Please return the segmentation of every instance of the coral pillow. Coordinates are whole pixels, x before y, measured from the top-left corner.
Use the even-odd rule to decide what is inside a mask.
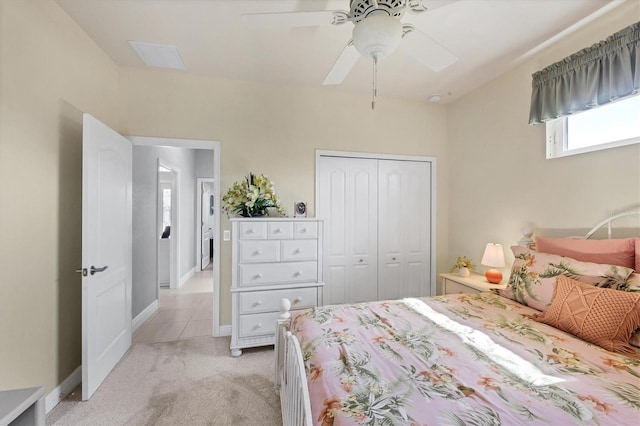
[[[634,238],[618,239],[596,240],[563,238],[548,238],[536,237],[536,251],[564,256],[572,258],[581,261],[616,265],[634,269],[637,268],[636,254],[640,249],[637,245],[638,239]]]
[[[556,278],[560,275],[565,275],[580,281],[600,287],[612,288],[618,290],[626,290],[629,286],[628,277],[633,273],[633,269],[607,264],[600,264],[580,261],[570,258],[557,255],[532,251],[526,248],[513,245],[512,250],[515,257],[508,283],[506,289],[498,291],[501,295],[538,310],[545,311],[551,302]]]
[[[636,238],[635,247],[635,271],[640,274],[640,238]]]
[[[550,325],[610,351],[638,357],[637,352],[629,343],[633,331],[640,326],[640,293],[625,292],[602,288],[580,282],[564,276],[558,276],[551,305],[545,313],[531,315],[533,320]]]

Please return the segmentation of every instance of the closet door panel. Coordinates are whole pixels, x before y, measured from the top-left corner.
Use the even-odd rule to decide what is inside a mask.
[[[379,215],[380,219],[379,236],[380,270],[379,292],[382,298],[398,298],[430,295],[430,178],[430,163],[422,162],[379,160]]]
[[[349,218],[347,222],[348,226],[347,248],[351,256],[350,280],[347,295],[347,302],[351,303],[378,300],[377,269],[378,256],[377,251],[377,225],[378,221],[377,202],[377,171],[376,160],[358,159],[349,159],[349,167],[348,200],[353,202],[348,204],[347,214]]]
[[[406,246],[407,278],[407,296],[419,295],[424,296],[435,296],[431,292],[431,263],[432,255],[431,251],[432,207],[431,202],[432,198],[431,189],[431,163],[421,162],[408,163],[408,176],[406,189],[408,210],[409,216],[406,221],[411,224],[405,237]]]
[[[377,168],[375,160],[334,157],[321,157],[318,166],[319,190],[318,216],[326,219],[325,228],[326,232],[324,261],[325,281],[325,303],[341,303],[377,300]]]
[[[325,303],[329,304],[344,303],[346,299],[346,280],[348,275],[346,270],[347,244],[346,240],[347,230],[345,213],[347,208],[347,174],[346,165],[341,163],[338,158],[327,157],[322,159],[319,169],[319,190],[321,202],[318,207],[318,216],[326,219],[324,253],[324,275],[325,279],[324,296]]]
[[[402,286],[405,280],[404,278],[405,260],[403,255],[404,251],[404,228],[402,211],[405,210],[403,196],[404,174],[402,170],[402,162],[381,160],[378,167],[379,223],[379,284],[378,293],[381,300],[401,298],[404,293]]]

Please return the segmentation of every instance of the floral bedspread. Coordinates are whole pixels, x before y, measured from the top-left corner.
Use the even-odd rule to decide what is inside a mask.
[[[307,369],[313,419],[318,425],[508,425],[528,424],[563,425],[577,424],[596,425],[640,425],[640,361],[604,350],[547,325],[534,322],[522,315],[537,311],[492,293],[482,293],[375,302],[364,304],[326,306],[300,312],[293,318],[291,331],[299,339]]]

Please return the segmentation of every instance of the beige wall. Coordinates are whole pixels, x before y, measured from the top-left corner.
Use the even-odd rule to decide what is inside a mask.
[[[449,107],[380,98],[375,112],[369,109],[370,98],[324,89],[282,87],[188,76],[184,74],[127,69],[120,70],[52,1],[0,0],[0,389],[45,384],[49,393],[80,364],[80,277],[71,272],[81,264],[81,112],[89,112],[124,134],[217,140],[222,142],[222,191],[250,171],[268,173],[288,210],[295,200],[307,200],[314,214],[314,149],[328,149],[432,156],[437,158],[437,243],[438,271],[446,271],[456,255],[465,254],[478,261],[486,241],[497,241],[507,245],[519,238],[518,229],[527,221],[543,228],[592,225],[612,210],[640,204],[640,145],[550,161],[544,159],[544,128],[527,126],[531,73],[626,26],[639,16],[638,2],[632,2],[490,83]],[[230,246],[222,243],[222,325],[230,320]],[[222,228],[230,228],[225,217]]]
[[[432,156],[437,158],[438,259],[447,259],[448,171],[446,140],[446,109],[439,106],[380,98],[374,111],[370,110],[370,97],[341,93],[328,89],[296,88],[190,76],[183,74],[123,68],[121,72],[122,113],[122,131],[129,135],[202,139],[221,141],[221,186],[223,193],[235,182],[250,172],[267,174],[275,183],[276,191],[290,215],[295,200],[308,201],[310,216],[315,213],[315,149],[322,149]],[[230,271],[231,255],[229,242],[221,242],[221,299],[220,322],[223,326],[231,321]],[[222,221],[222,229],[230,229],[230,224],[225,215]],[[438,270],[446,266],[439,261]]]
[[[486,243],[492,241],[504,244],[508,257],[507,264],[513,258],[508,247],[520,238],[519,229],[526,224],[534,227],[541,234],[550,233],[555,228],[576,228],[588,229],[610,214],[612,210],[623,210],[640,207],[640,145],[636,145],[551,160],[545,160],[545,125],[528,126],[528,120],[531,86],[531,74],[577,51],[601,40],[636,21],[640,15],[640,2],[629,2],[581,30],[521,64],[516,68],[460,100],[450,107],[448,117],[449,141],[451,148],[451,182],[449,240],[449,264],[459,255],[466,255],[479,264]]]
[[[53,1],[1,0],[0,5],[0,389],[45,385],[48,393],[81,364],[81,279],[73,271],[81,265],[82,112],[89,112],[117,129],[118,68]]]

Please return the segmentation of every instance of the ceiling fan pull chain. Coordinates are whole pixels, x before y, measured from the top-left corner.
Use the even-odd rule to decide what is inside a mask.
[[[373,111],[375,108],[375,103],[377,96],[377,59],[374,55],[373,60],[373,88],[372,86],[373,93],[372,102],[371,106]]]

